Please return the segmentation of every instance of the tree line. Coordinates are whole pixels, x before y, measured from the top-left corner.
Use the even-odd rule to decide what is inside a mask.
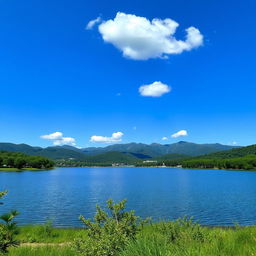
[[[256,170],[256,156],[254,155],[247,155],[247,156],[232,158],[206,158],[206,156],[190,158],[167,160],[160,161],[149,163],[139,163],[135,166],[146,166],[144,167],[152,166],[150,167],[158,166],[162,166],[164,165],[168,167],[175,167],[179,166],[185,168],[211,169],[224,169],[247,170]]]
[[[216,159],[196,159],[184,161],[182,163],[182,167],[187,168],[201,168],[205,169],[210,168],[227,169],[248,170],[256,170],[256,157],[254,156],[247,156],[238,158]]]
[[[10,152],[0,151],[0,168],[18,168],[16,169],[29,168],[46,169],[50,168],[54,166],[54,162],[52,161],[47,158],[39,156],[32,156],[26,155],[22,153]]]

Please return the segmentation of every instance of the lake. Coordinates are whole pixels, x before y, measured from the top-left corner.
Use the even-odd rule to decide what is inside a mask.
[[[0,191],[6,189],[10,191],[4,201],[4,205],[0,206],[0,214],[12,209],[16,209],[21,213],[17,219],[19,224],[38,224],[43,223],[47,220],[52,220],[55,226],[63,227],[80,226],[81,224],[78,218],[80,214],[91,218],[95,212],[95,204],[105,205],[105,201],[111,197],[115,200],[128,199],[127,209],[134,209],[137,215],[144,217],[151,217],[155,220],[171,220],[185,216],[192,216],[200,223],[206,225],[231,225],[235,223],[242,225],[249,225],[256,224],[256,172],[211,170],[202,170],[167,168],[98,167],[72,168],[58,168],[52,171],[24,172],[0,172]]]

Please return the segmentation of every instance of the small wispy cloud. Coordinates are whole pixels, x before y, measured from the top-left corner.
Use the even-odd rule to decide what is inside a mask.
[[[162,137],[163,142],[164,141],[168,140],[168,137],[164,137],[166,136]]]
[[[74,138],[70,137],[64,137],[62,132],[56,132],[46,135],[39,136],[41,137],[40,138],[52,141],[54,146],[60,146],[65,145],[76,146],[76,142]]]
[[[188,132],[185,130],[181,130],[171,135],[172,138],[177,138],[183,136],[188,136]]]
[[[92,29],[95,25],[101,22],[101,17],[97,17],[97,18],[90,21],[88,23],[86,27],[87,31],[88,30]]]
[[[99,136],[95,135],[91,136],[90,140],[91,142],[106,143],[113,143],[122,141],[122,136],[125,135],[121,132],[116,132],[114,133],[113,133],[111,137],[101,136]]]
[[[171,87],[159,81],[156,81],[151,84],[146,85],[142,85],[139,89],[139,92],[141,96],[148,97],[160,97],[165,94],[170,92],[171,91]]]

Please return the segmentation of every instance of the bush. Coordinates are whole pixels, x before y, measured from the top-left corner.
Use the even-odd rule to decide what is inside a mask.
[[[207,236],[204,234],[203,229],[199,224],[193,222],[193,220],[185,217],[186,218],[179,219],[173,222],[164,222],[159,224],[158,228],[161,233],[166,235],[168,238],[169,242],[173,243],[174,242],[181,242],[181,243],[190,241],[203,242],[207,240]]]
[[[116,204],[114,204],[112,200],[107,200],[107,206],[110,214],[101,209],[97,204],[96,209],[96,214],[94,218],[94,223],[89,219],[85,219],[82,215],[80,218],[83,223],[88,231],[88,237],[81,237],[75,240],[73,247],[80,255],[87,256],[114,256],[124,249],[128,242],[135,239],[136,235],[141,229],[146,221],[140,219],[134,215],[134,211],[124,211],[126,204],[126,199]]]
[[[17,233],[17,227],[16,222],[13,221],[14,219],[18,214],[18,212],[16,211],[12,211],[10,212],[5,214],[1,216],[0,217],[0,253],[5,253],[7,252],[9,247],[16,246],[18,245],[18,241],[14,240],[16,239],[14,238]],[[3,192],[0,192],[0,199],[2,199],[7,193],[7,191]]]

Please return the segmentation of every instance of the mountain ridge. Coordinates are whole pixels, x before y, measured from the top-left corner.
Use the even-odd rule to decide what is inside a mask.
[[[8,143],[0,143],[0,151],[20,152],[25,154],[43,156],[47,157],[54,160],[59,159],[74,159],[85,160],[89,158],[87,157],[100,155],[109,152],[118,152],[128,154],[130,158],[133,157],[139,159],[149,159],[163,156],[169,154],[177,154],[191,156],[196,156],[208,154],[227,150],[235,148],[238,148],[238,146],[232,146],[224,145],[217,143],[200,144],[189,142],[183,141],[178,142],[170,144],[166,144],[152,143],[153,144],[135,143],[135,142],[124,144],[117,144],[111,145],[104,147],[92,147],[84,148],[80,149],[72,146],[67,145],[61,146],[52,146],[44,148],[42,147],[34,147],[24,143],[20,144]]]

